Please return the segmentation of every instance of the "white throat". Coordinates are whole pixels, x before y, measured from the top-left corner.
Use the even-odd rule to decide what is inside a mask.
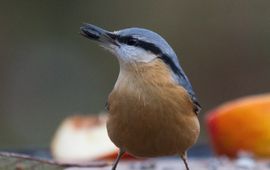
[[[147,63],[158,57],[156,55],[149,51],[147,51],[139,47],[130,46],[123,44],[122,44],[120,48],[116,48],[114,49],[114,53],[117,57],[120,63],[124,63],[122,64],[129,63],[134,63],[134,62],[138,63],[142,62],[143,63]]]

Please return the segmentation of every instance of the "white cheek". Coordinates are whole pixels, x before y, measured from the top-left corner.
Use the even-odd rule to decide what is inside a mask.
[[[126,62],[149,62],[156,58],[157,56],[154,54],[141,48],[137,47],[130,46],[126,45],[122,45],[121,48],[119,48],[115,50],[115,54],[117,55],[118,59],[123,61]]]

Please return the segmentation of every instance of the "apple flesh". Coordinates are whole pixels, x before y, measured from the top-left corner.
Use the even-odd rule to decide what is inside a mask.
[[[247,97],[236,100],[226,103],[215,109],[209,112],[206,117],[206,122],[208,133],[214,149],[217,154],[221,155],[225,155],[233,157],[236,156],[239,151],[244,151],[249,152],[259,157],[270,157],[270,94],[266,94],[264,95],[260,95]]]

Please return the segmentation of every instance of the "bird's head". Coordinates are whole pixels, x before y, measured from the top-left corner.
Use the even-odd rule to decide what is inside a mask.
[[[147,63],[152,61],[157,58],[161,58],[165,55],[171,59],[171,63],[177,66],[179,66],[177,58],[174,52],[167,42],[159,35],[152,31],[146,29],[138,28],[129,28],[117,31],[111,32],[105,30],[96,26],[89,24],[84,24],[81,28],[81,34],[88,38],[96,41],[103,47],[107,49],[117,56],[119,62],[124,64],[133,63]]]
[[[140,28],[130,28],[124,29],[117,31],[111,32],[91,24],[84,24],[81,28],[81,34],[86,37],[99,43],[103,47],[107,49],[113,53],[118,59],[121,67],[135,63],[137,64],[144,63],[150,63],[156,59],[160,59],[169,66],[172,72],[172,77],[174,77],[177,83],[185,88],[195,101],[196,98],[191,85],[180,65],[177,57],[175,53],[168,43],[161,36],[154,32],[146,29]]]

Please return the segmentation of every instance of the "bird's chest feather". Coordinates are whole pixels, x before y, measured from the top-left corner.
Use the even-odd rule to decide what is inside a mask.
[[[170,71],[166,65],[161,60],[157,60],[149,64],[142,64],[139,66],[133,66],[136,67],[129,70],[121,70],[118,78],[114,88],[110,95],[108,100],[110,113],[115,114],[124,112],[125,114],[131,116],[128,114],[138,113],[138,115],[144,115],[151,111],[159,111],[163,113],[166,106],[172,106],[172,109],[177,109],[177,112],[186,111],[192,110],[192,103],[188,94],[186,90],[175,82]],[[170,108],[166,108],[166,112],[170,112]]]
[[[173,143],[176,141],[180,141],[181,138],[191,132],[198,133],[198,128],[197,126],[194,132],[193,122],[195,115],[191,101],[185,89],[175,83],[171,76],[170,72],[164,64],[158,61],[150,65],[138,68],[133,72],[124,72],[120,73],[116,84],[108,99],[109,109],[110,114],[108,124],[107,124],[109,136],[115,144],[120,146],[129,145],[124,147],[129,148],[138,154],[140,153],[139,148],[143,152],[150,147],[152,152],[156,152],[153,148],[158,148],[155,143],[165,142],[169,146],[178,147],[180,143]],[[191,141],[185,140],[186,144],[181,146],[188,146]],[[138,138],[134,144],[134,137]],[[140,146],[143,142],[145,147]],[[192,122],[190,127],[186,124],[190,124]],[[174,141],[169,139],[173,137]],[[171,150],[175,151],[175,147]],[[198,122],[195,122],[195,127]],[[165,141],[161,140],[168,139]]]

